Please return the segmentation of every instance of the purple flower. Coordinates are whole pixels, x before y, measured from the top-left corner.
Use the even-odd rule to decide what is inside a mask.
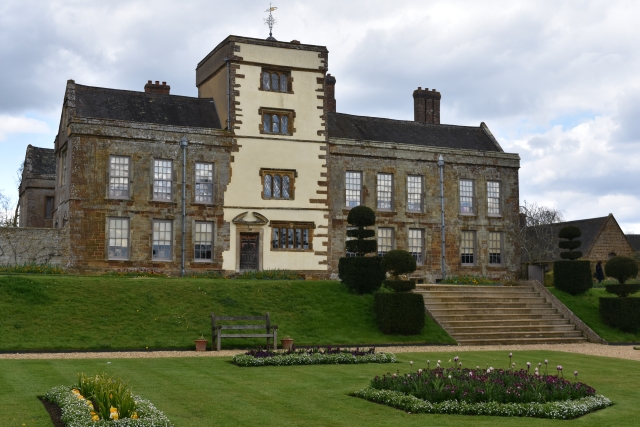
[[[558,371],[562,371],[562,366],[560,365],[558,365],[557,368]]]
[[[574,371],[574,376],[577,377],[578,375],[578,371]]]
[[[454,359],[455,362],[458,362],[459,358],[458,356],[455,356]]]

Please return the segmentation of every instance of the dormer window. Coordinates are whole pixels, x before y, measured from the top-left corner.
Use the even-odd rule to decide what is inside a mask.
[[[290,86],[290,72],[286,71],[268,70],[263,70],[261,76],[260,89],[266,91],[289,93],[291,93]]]

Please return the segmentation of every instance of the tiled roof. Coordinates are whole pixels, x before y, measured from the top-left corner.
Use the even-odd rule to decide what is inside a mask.
[[[502,152],[503,151],[487,129],[482,126],[474,127],[437,124],[430,124],[419,122],[395,120],[381,118],[358,116],[340,113],[327,113],[328,119],[328,130],[329,138],[336,138],[358,140],[388,142],[404,144],[484,151]]]
[[[76,114],[81,117],[110,119],[167,125],[221,129],[220,122],[215,105],[212,99],[150,93],[111,89],[86,86],[76,84]]]
[[[557,224],[559,230],[565,226],[572,225],[578,227],[582,233],[581,237],[575,240],[580,240],[582,244],[581,247],[575,250],[582,251],[585,256],[595,242],[598,235],[599,235],[600,231],[605,225],[609,217],[605,216],[596,218],[570,221]]]
[[[56,171],[56,165],[54,149],[42,148],[28,145],[25,157],[25,165],[27,176],[42,175],[55,175]]]
[[[629,242],[635,251],[640,251],[640,234],[627,234],[626,236]]]

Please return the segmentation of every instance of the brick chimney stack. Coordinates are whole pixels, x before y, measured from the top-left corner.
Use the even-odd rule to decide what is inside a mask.
[[[428,88],[423,89],[420,87],[413,92],[414,104],[414,121],[435,124],[440,124],[440,104],[441,94],[434,89],[430,92]]]
[[[153,93],[169,95],[170,93],[170,86],[166,84],[167,83],[163,81],[161,85],[159,81],[155,81],[155,85],[150,79],[147,84],[146,83],[144,87],[145,93]]]
[[[335,86],[336,81],[335,77],[328,73],[325,78],[325,106],[326,112],[336,112]]]

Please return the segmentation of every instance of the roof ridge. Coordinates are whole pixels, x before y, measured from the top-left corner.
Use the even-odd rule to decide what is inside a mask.
[[[125,93],[140,95],[164,97],[165,96],[173,97],[186,98],[192,100],[198,100],[209,101],[214,98],[207,98],[193,97],[184,95],[170,94],[164,94],[154,93],[124,89],[120,89],[101,87],[84,85],[76,83],[76,91],[78,86],[79,87],[88,89],[96,91],[111,91]]]
[[[441,128],[443,127],[466,128],[474,129],[478,130],[481,129],[481,126],[469,126],[449,124],[437,124],[422,122],[417,122],[414,120],[404,120],[379,117],[358,115],[345,113],[335,112],[330,112],[327,114],[332,115],[332,114],[339,115],[348,116],[368,119],[372,119],[384,121],[395,122],[410,124],[418,126],[436,126]]]

